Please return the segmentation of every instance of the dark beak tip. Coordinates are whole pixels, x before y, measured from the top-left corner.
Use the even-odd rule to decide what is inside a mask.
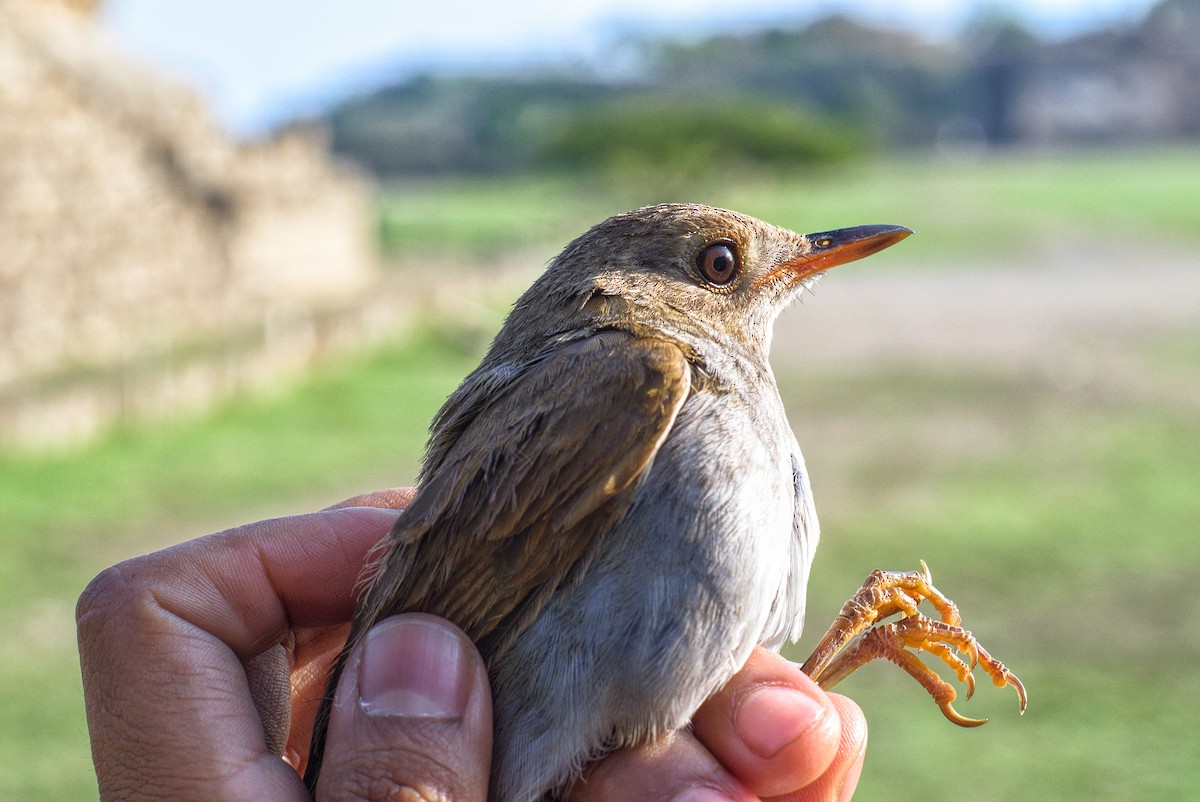
[[[890,242],[896,242],[913,234],[913,230],[904,226],[876,224],[859,226],[810,234],[806,236],[810,241],[829,240],[832,245],[838,245],[871,240],[886,240]]]
[[[851,232],[858,232],[858,236],[852,237],[856,239],[886,239],[892,241],[898,241],[914,234],[913,230],[904,226],[894,225],[869,225],[845,230],[846,234],[853,236]]]
[[[902,226],[892,226],[890,227],[886,227],[891,229],[891,233],[890,237],[887,237],[889,245],[897,243],[915,233],[912,229]]]
[[[866,225],[806,235],[813,249],[803,260],[808,274],[819,272],[834,266],[861,259],[885,249],[910,236],[914,232],[907,227],[895,225]]]

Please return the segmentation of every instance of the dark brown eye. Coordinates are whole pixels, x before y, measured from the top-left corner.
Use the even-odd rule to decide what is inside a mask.
[[[696,260],[697,269],[701,277],[710,284],[721,288],[731,283],[737,275],[740,268],[740,263],[735,243],[727,240],[720,240],[705,246],[698,254]]]

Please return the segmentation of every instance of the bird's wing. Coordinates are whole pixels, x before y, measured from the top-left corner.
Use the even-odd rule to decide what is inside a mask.
[[[407,610],[420,610],[447,617],[464,629],[488,654],[522,631],[555,588],[568,578],[594,542],[626,509],[637,483],[668,434],[691,388],[690,367],[679,347],[664,341],[609,330],[561,347],[523,373],[475,414],[440,458],[390,536],[390,550],[363,605],[354,629],[367,628],[378,619]]]

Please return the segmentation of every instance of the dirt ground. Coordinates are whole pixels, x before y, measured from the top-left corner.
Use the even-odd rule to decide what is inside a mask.
[[[1114,393],[1163,393],[1181,402],[1200,403],[1200,375],[1154,369],[1157,357],[1200,350],[1200,258],[1183,251],[1158,252],[1151,258],[1126,242],[1105,249],[1095,244],[1043,255],[1017,264],[940,265],[921,270],[872,269],[870,260],[835,269],[777,323],[772,360],[781,374],[792,368],[820,372],[884,365],[955,369],[1034,378],[1067,389],[1074,386]]]

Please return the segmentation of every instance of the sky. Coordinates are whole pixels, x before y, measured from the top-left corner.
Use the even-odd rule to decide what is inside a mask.
[[[254,134],[293,116],[317,110],[330,100],[421,68],[469,66],[495,69],[531,63],[601,63],[605,45],[630,32],[690,36],[790,22],[801,23],[833,11],[845,12],[876,25],[892,25],[922,32],[933,38],[949,36],[980,9],[1001,9],[1050,36],[1061,36],[1100,23],[1135,18],[1151,6],[1153,0],[957,0],[751,0],[742,4],[719,0],[409,0],[197,0],[107,0],[102,20],[124,49],[202,92],[220,123],[235,133]]]

